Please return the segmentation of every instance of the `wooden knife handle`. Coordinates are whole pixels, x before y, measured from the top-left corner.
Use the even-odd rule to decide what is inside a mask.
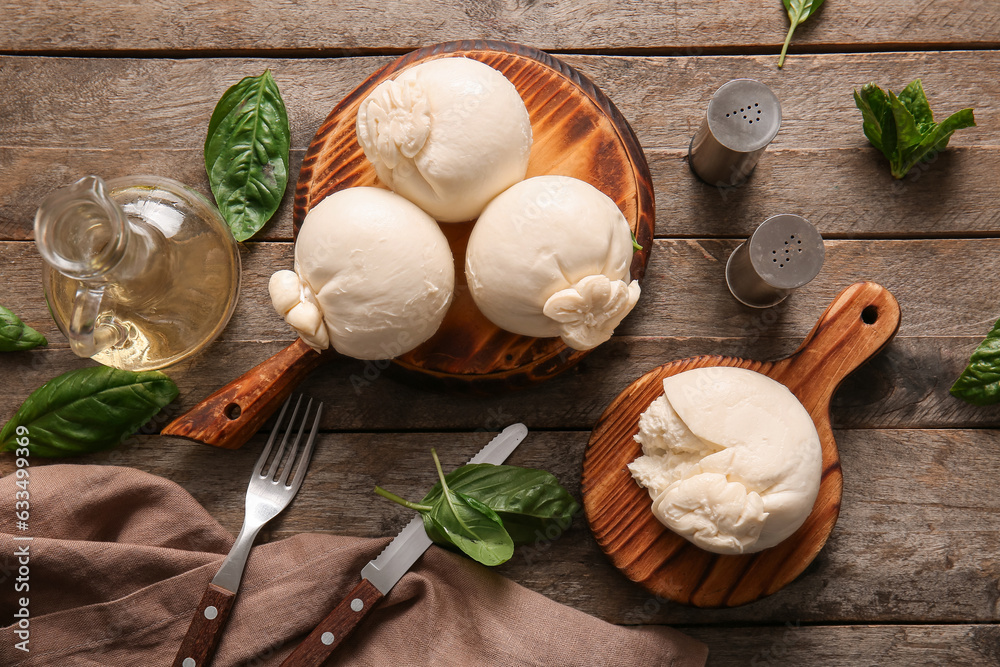
[[[202,667],[210,663],[235,600],[236,594],[210,583],[207,588],[200,602],[179,650],[173,663],[173,667]]]
[[[366,579],[362,579],[360,583],[330,612],[289,656],[281,663],[282,667],[308,667],[322,665],[335,649],[353,630],[357,625],[375,606],[384,596],[375,586]]]
[[[325,358],[298,338],[294,343],[234,380],[164,427],[160,434],[184,437],[221,448],[238,449],[259,430],[267,419],[284,401],[299,382]]]

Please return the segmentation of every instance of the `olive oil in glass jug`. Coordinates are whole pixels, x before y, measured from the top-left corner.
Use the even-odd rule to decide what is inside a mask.
[[[151,370],[171,365],[200,351],[218,336],[232,315],[238,296],[240,273],[239,249],[233,235],[217,210],[202,195],[171,179],[148,176],[119,178],[105,182],[91,175],[66,188],[53,192],[41,205],[35,217],[35,242],[47,264],[43,269],[44,292],[51,314],[76,354],[116,368],[132,370]]]

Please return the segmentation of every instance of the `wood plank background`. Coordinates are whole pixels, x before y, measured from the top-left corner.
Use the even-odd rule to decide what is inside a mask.
[[[543,385],[507,395],[458,396],[416,383],[386,365],[338,358],[312,375],[302,388],[326,401],[322,439],[307,483],[291,509],[268,527],[267,540],[307,531],[326,531],[374,538],[392,534],[407,521],[406,513],[370,493],[376,482],[404,496],[420,496],[434,479],[427,451],[436,446],[446,467],[457,465],[496,428],[523,420],[533,432],[511,462],[550,469],[578,496],[581,457],[592,425],[613,397],[635,377],[667,360],[710,352],[770,360],[791,353],[833,296],[855,279],[876,280],[893,291],[903,308],[899,336],[881,355],[845,382],[831,407],[846,482],[842,513],[829,543],[814,564],[786,590],[759,602],[731,610],[694,610],[654,598],[616,572],[594,544],[582,516],[557,542],[523,549],[500,571],[529,588],[616,624],[671,624],[710,644],[712,665],[1000,665],[1000,501],[996,495],[998,409],[969,407],[947,393],[970,353],[998,316],[1000,121],[1000,4],[993,0],[902,0],[892,3],[830,1],[797,32],[785,70],[774,67],[788,23],[777,0],[579,2],[470,0],[453,3],[212,2],[176,4],[157,0],[41,3],[9,0],[0,11],[0,302],[50,337],[49,348],[0,356],[0,417],[6,419],[32,390],[59,373],[91,364],[74,356],[48,316],[40,288],[41,263],[30,237],[34,210],[45,193],[90,172],[109,178],[135,173],[169,174],[208,194],[201,153],[207,121],[221,92],[241,78],[271,68],[281,88],[292,124],[292,175],[316,129],[339,98],[396,55],[434,42],[462,38],[509,39],[554,52],[595,81],[621,109],[644,146],[656,188],[657,236],[639,305],[614,337],[571,371]],[[169,370],[182,394],[166,413],[174,416],[293,340],[268,303],[266,282],[273,270],[292,266],[290,193],[273,221],[244,249],[242,298],[230,326],[204,354]],[[687,169],[686,148],[716,87],[744,75],[771,85],[782,102],[784,123],[746,187],[724,191],[703,185]],[[727,255],[766,217],[781,212],[802,213],[827,237],[827,260],[821,275],[774,310],[755,311],[739,306],[727,292],[722,274]],[[871,80],[896,90],[921,77],[938,117],[972,106],[980,126],[957,133],[949,150],[902,181],[891,179],[885,159],[866,142],[850,92]],[[176,439],[138,435],[116,450],[81,458],[78,462],[134,466],[179,482],[231,531],[239,529],[244,480],[261,440],[232,453]],[[12,470],[11,458],[0,455],[0,474]]]

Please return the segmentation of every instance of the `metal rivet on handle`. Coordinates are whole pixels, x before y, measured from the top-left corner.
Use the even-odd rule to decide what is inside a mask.
[[[206,619],[211,620],[215,619],[218,615],[218,609],[214,606],[209,606],[204,610],[204,615]]]
[[[334,642],[335,638],[334,634],[331,632],[324,632],[321,636],[321,642],[325,645],[329,646]]]
[[[744,183],[755,167],[762,153],[778,132],[782,119],[780,102],[768,86],[753,79],[733,79],[719,88],[709,103],[705,118],[689,145],[689,164],[696,175],[707,184],[720,187],[732,187]]]
[[[771,307],[783,301],[791,291],[810,282],[821,270],[826,255],[822,237],[813,225],[799,215],[781,214],[767,219],[758,227],[747,241],[742,244],[730,255],[726,268],[726,282],[733,296],[744,305],[759,308]]]
[[[362,600],[358,598],[352,600],[350,605],[352,610],[356,612],[360,612],[364,608],[364,604]]]
[[[193,658],[187,657],[189,658],[185,658],[182,662],[182,667],[196,667],[196,662]]]

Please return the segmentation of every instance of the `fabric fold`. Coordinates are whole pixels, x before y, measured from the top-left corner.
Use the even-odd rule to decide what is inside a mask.
[[[0,599],[0,618],[12,621],[22,596],[30,599],[30,652],[17,650],[14,626],[6,625],[0,645],[0,665],[162,665],[171,663],[205,587],[234,540],[187,492],[173,482],[133,469],[107,466],[51,465],[31,469],[31,531],[15,531],[13,511],[0,516],[0,549],[7,559],[0,574],[5,590]],[[708,651],[703,644],[669,628],[621,628],[554,602],[460,556],[432,547],[337,652],[331,664],[372,665],[652,665],[703,666]],[[367,539],[321,534],[303,534],[253,548],[235,606],[213,663],[217,667],[278,664],[356,583],[362,566],[382,550],[389,539]],[[29,545],[30,591],[14,594],[15,550]],[[14,498],[16,479],[0,478],[0,498]]]

